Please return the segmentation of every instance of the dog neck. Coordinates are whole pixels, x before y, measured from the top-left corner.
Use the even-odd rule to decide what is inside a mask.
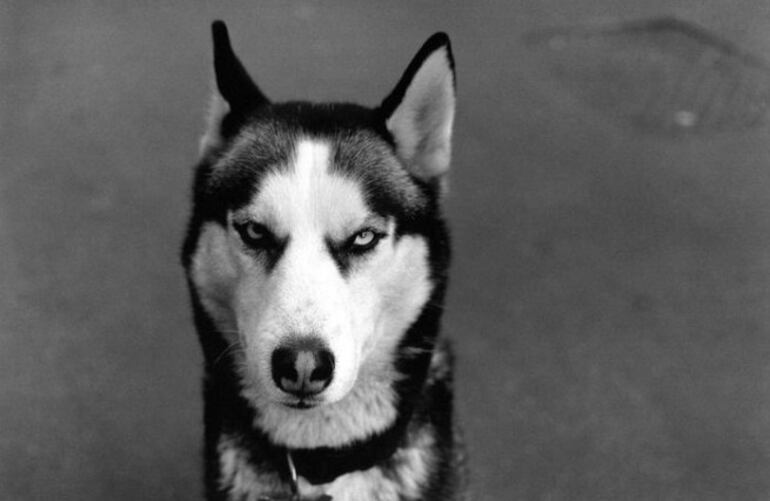
[[[255,430],[253,438],[255,443],[249,445],[259,448],[260,455],[270,455],[273,465],[281,465],[286,463],[287,454],[291,456],[297,475],[314,485],[326,484],[347,473],[366,470],[389,459],[406,440],[406,430],[411,417],[402,415],[389,428],[368,438],[341,447],[289,448],[275,444],[261,430]],[[279,473],[284,480],[290,479],[288,467],[279,468]]]

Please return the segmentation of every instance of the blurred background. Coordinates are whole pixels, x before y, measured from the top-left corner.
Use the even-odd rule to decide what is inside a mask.
[[[0,10],[0,500],[189,500],[201,497],[201,361],[178,254],[188,209],[190,181],[212,79],[209,23],[217,17],[228,21],[236,49],[264,91],[274,99],[352,100],[375,106],[390,90],[421,43],[434,31],[446,30],[453,39],[458,74],[458,108],[451,190],[446,209],[453,228],[455,251],[445,328],[458,349],[457,407],[469,443],[475,500],[765,500],[770,498],[770,136],[765,120],[769,86],[764,57],[770,58],[770,4],[761,0],[550,0],[341,2],[337,1],[176,2],[1,1]]]

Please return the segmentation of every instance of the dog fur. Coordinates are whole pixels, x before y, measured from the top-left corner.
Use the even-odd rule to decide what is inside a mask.
[[[195,322],[204,355],[205,487],[208,500],[290,499],[292,489],[287,453],[296,467],[299,499],[319,499],[325,495],[337,501],[465,500],[464,452],[453,417],[452,356],[448,343],[439,334],[449,263],[449,237],[440,209],[450,157],[455,104],[454,63],[448,36],[438,32],[423,45],[393,90],[376,109],[346,103],[270,102],[252,80],[232,50],[226,26],[220,21],[213,23],[215,75],[217,83],[194,180],[193,207],[182,255],[191,296]],[[325,385],[319,393],[297,393],[291,388],[321,379]],[[289,369],[280,369],[276,357],[281,349],[290,354]],[[330,371],[316,378],[322,365]]]

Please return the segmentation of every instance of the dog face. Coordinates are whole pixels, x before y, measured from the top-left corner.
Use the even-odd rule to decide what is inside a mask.
[[[454,79],[449,41],[442,35],[433,36],[416,56],[394,90],[376,110],[350,105],[295,103],[271,104],[258,90],[233,53],[223,24],[214,24],[215,64],[218,89],[207,133],[201,142],[202,158],[197,177],[188,276],[201,305],[228,346],[227,353],[207,354],[210,358],[233,357],[245,395],[259,411],[257,423],[277,441],[292,446],[334,445],[385,428],[396,414],[393,384],[399,379],[395,363],[402,338],[429,301],[436,283],[435,238],[444,238],[437,205],[450,155],[450,139],[454,108]],[[318,433],[324,422],[328,433]]]

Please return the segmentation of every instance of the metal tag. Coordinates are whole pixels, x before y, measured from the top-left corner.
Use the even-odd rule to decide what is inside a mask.
[[[282,494],[276,495],[260,496],[257,501],[333,501],[333,499],[330,495],[323,494],[317,497],[302,497],[298,492],[298,481],[296,469],[290,453],[287,450],[286,455],[288,469],[289,469],[292,494],[286,495]]]

